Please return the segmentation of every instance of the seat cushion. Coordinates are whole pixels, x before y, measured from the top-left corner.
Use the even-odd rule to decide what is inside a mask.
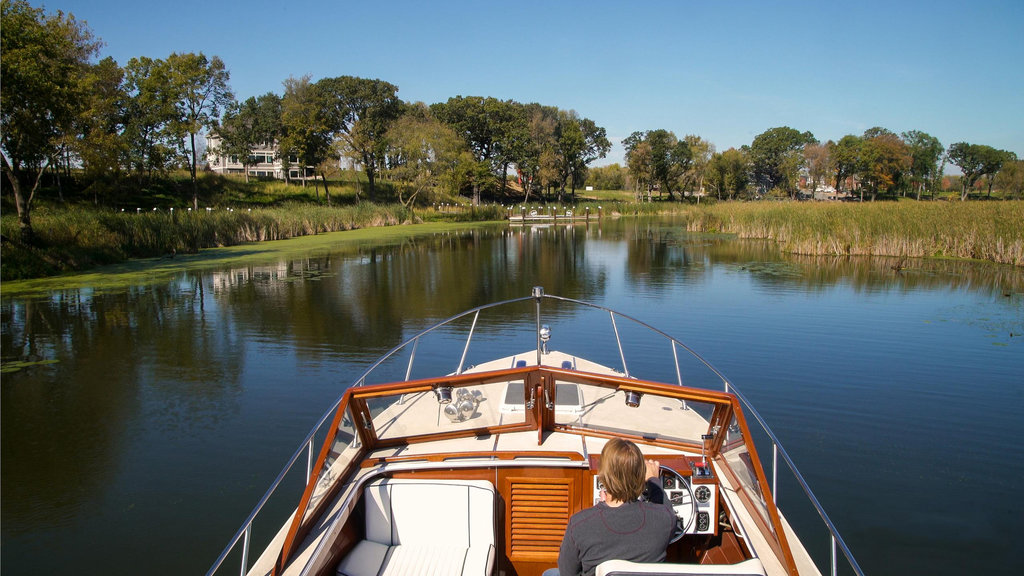
[[[371,483],[364,491],[366,506],[366,539],[388,545],[423,544],[464,547],[494,545],[494,487],[487,481],[465,481],[394,479],[388,479]]]
[[[400,545],[392,547],[380,573],[381,576],[416,576],[420,575],[483,576],[489,571],[488,563],[478,561],[480,549],[467,549],[433,545]],[[486,558],[489,546],[481,550]]]
[[[405,479],[382,479],[367,485],[364,490],[365,520],[365,536],[339,565],[337,570],[338,576],[433,575],[482,576],[489,574],[494,565],[494,489],[491,482]]]
[[[639,563],[621,560],[609,560],[602,563],[596,568],[595,576],[673,576],[677,575],[700,576],[764,576],[765,572],[760,560],[755,558],[731,565],[717,565],[654,563]]]
[[[338,576],[377,576],[390,550],[389,546],[367,540],[361,540],[356,546],[342,561],[339,565],[337,571]]]

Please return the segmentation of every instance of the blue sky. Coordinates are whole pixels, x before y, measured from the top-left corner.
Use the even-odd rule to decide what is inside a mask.
[[[314,78],[347,75],[383,79],[398,86],[401,99],[434,103],[458,95],[488,96],[573,109],[606,128],[615,148],[603,163],[622,162],[621,140],[634,131],[665,128],[680,136],[697,133],[721,150],[750,143],[757,134],[777,125],[810,131],[822,142],[880,125],[896,132],[922,129],[947,145],[960,140],[1024,153],[1024,0],[838,1],[737,1],[733,0],[486,2],[392,0],[388,2],[219,0],[158,2],[133,0],[54,0],[43,4],[48,11],[62,10],[82,19],[105,44],[100,56],[112,56],[122,65],[135,56],[162,58],[176,51],[221,56],[230,71],[232,88],[240,99],[271,91],[281,94],[284,78],[309,74]]]

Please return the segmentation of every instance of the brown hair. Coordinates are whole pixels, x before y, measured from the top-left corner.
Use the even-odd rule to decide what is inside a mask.
[[[601,481],[606,491],[613,499],[624,502],[636,500],[644,489],[646,469],[642,453],[634,443],[620,438],[613,438],[603,447],[599,472]]]

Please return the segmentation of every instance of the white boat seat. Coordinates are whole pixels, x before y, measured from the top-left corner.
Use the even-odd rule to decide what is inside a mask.
[[[721,575],[734,576],[765,576],[765,570],[759,559],[755,558],[738,563],[729,565],[717,565],[654,563],[639,563],[621,560],[609,560],[602,563],[596,568],[595,576],[643,576],[660,575],[717,576]]]
[[[405,574],[428,576],[486,576],[492,572],[495,556],[494,515],[494,486],[487,481],[426,480],[410,479],[382,479],[365,486],[363,494],[366,513],[365,536],[337,567],[338,576],[383,576]]]

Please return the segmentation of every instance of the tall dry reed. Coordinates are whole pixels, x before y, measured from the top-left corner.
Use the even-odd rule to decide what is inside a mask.
[[[775,240],[787,252],[812,255],[861,255],[911,257],[944,257],[978,259],[1024,267],[1024,201],[1003,202],[914,202],[853,204],[849,203],[725,203],[690,209],[688,227],[692,231],[734,233],[743,238],[759,238]]]

